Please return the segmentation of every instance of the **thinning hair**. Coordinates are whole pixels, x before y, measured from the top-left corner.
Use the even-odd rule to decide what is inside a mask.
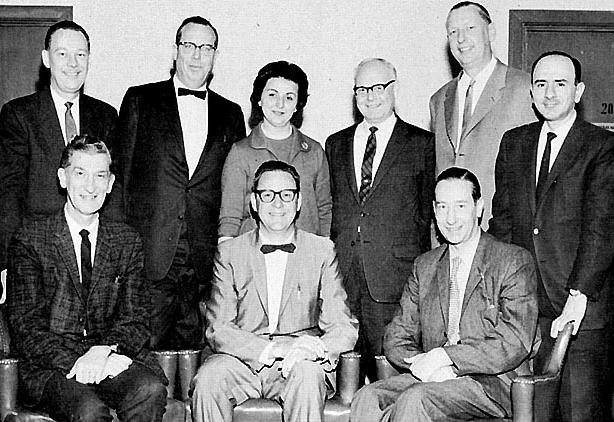
[[[575,85],[581,82],[582,73],[580,61],[566,52],[553,50],[553,51],[544,52],[533,62],[531,72],[531,80],[533,83],[533,75],[536,67],[539,61],[546,57],[553,56],[559,56],[568,58],[571,61],[574,68],[574,81]]]
[[[214,46],[217,50],[219,40],[218,33],[215,27],[211,23],[210,21],[200,16],[192,16],[185,19],[181,24],[177,30],[175,39],[175,43],[177,46],[181,42],[182,32],[184,27],[189,24],[196,24],[210,27],[215,35],[215,41]]]
[[[354,82],[361,68],[371,63],[380,63],[390,70],[393,75],[394,79],[397,79],[397,71],[393,64],[386,60],[382,58],[368,58],[363,60],[359,63],[355,69],[354,74]]]
[[[45,50],[49,51],[51,43],[52,37],[57,31],[62,30],[70,30],[74,31],[79,32],[84,35],[87,42],[87,48],[89,53],[90,49],[90,39],[88,34],[83,27],[76,23],[72,21],[67,20],[63,20],[52,25],[48,30],[46,34],[44,42],[44,46]]]

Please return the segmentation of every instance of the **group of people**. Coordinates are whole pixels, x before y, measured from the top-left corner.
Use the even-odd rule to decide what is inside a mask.
[[[192,413],[195,421],[232,421],[233,406],[260,396],[280,402],[286,421],[321,421],[326,398],[335,394],[335,369],[341,353],[353,349],[361,353],[361,379],[370,381],[353,399],[351,421],[427,421],[510,417],[510,380],[530,372],[548,357],[558,332],[571,320],[574,332],[561,382],[559,418],[565,421],[603,421],[608,417],[610,316],[614,229],[614,135],[580,119],[575,110],[584,90],[579,60],[562,51],[546,52],[535,61],[530,75],[502,64],[491,52],[495,29],[487,10],[477,2],[463,1],[452,7],[445,23],[450,50],[463,71],[435,93],[430,101],[432,133],[402,121],[395,113],[397,71],[389,61],[367,58],[356,67],[353,92],[361,121],[330,136],[323,146],[300,131],[308,95],[308,77],[299,66],[282,60],[265,65],[254,79],[247,137],[241,107],[208,89],[218,45],[218,30],[200,15],[185,19],[176,32],[174,66],[169,80],[128,88],[118,114],[112,106],[81,93],[88,71],[90,44],[88,33],[73,21],[54,23],[46,37],[41,59],[50,72],[50,85],[41,91],[6,103],[0,113],[0,268],[7,284],[7,309],[14,353],[19,356],[23,399],[59,420],[111,420],[110,407],[121,420],[162,420],[167,381],[151,350],[206,349],[210,350],[192,383]],[[402,374],[377,382],[374,360],[382,353]]]

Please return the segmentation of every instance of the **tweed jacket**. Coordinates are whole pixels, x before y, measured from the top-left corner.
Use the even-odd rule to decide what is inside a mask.
[[[219,236],[236,236],[256,228],[255,222],[250,216],[249,203],[255,172],[264,161],[279,159],[268,147],[259,124],[252,131],[247,138],[233,145],[226,160],[222,177],[222,198],[220,214]],[[295,144],[295,154],[288,163],[295,167],[300,176],[302,204],[299,217],[296,223],[297,227],[306,231],[324,236],[329,236],[332,212],[328,163],[323,149],[319,143],[305,135],[294,127],[293,134],[288,141]]]
[[[498,403],[509,402],[511,380],[517,375],[525,375],[529,373],[527,362],[531,355],[537,351],[540,340],[537,328],[537,303],[535,266],[531,255],[522,248],[504,243],[482,232],[470,271],[463,300],[460,323],[460,344],[446,346],[449,303],[449,246],[445,244],[418,257],[415,262],[413,272],[405,285],[398,314],[388,326],[384,336],[384,348],[387,358],[397,367],[408,370],[409,366],[403,359],[443,346],[455,366],[458,376],[472,376],[482,384],[487,394]]]
[[[327,348],[330,361],[323,366],[329,372],[335,368],[340,353],[352,349],[358,337],[357,320],[353,318],[346,303],[346,296],[337,267],[336,255],[331,240],[297,229],[295,239],[296,250],[288,258],[282,293],[277,331],[269,333],[269,324],[265,260],[260,248],[261,244],[256,229],[220,244],[216,257],[212,293],[206,307],[206,337],[215,352],[230,354],[240,359],[254,371],[260,370],[264,365],[258,359],[270,340],[269,335],[280,336],[296,336],[302,334],[318,335]]]
[[[447,83],[432,96],[430,102],[431,128],[435,135],[436,163],[436,174],[451,166],[465,167],[475,173],[480,182],[485,205],[482,226],[486,231],[491,213],[491,203],[494,192],[494,166],[501,138],[504,132],[514,127],[537,120],[532,107],[530,91],[530,75],[505,65],[498,61],[476,104],[467,129],[462,138],[458,141],[458,117],[457,88],[460,76]]]
[[[41,91],[27,96],[15,99],[5,104],[0,113],[0,269],[6,268],[7,260],[7,250],[11,237],[24,221],[45,218],[63,207],[66,199],[64,193],[59,187],[56,174],[65,143],[49,87]],[[110,146],[117,115],[116,110],[108,104],[86,95],[81,95],[79,102],[80,134],[92,134]],[[118,191],[109,195],[102,213],[117,219],[122,219],[121,199]]]
[[[149,299],[147,286],[142,275],[143,257],[140,238],[134,230],[125,224],[100,219],[90,290],[83,293],[73,243],[63,210],[45,219],[28,224],[17,232],[11,243],[8,273],[8,311],[16,352],[20,359],[20,379],[27,394],[35,403],[39,400],[46,382],[55,370],[67,375],[78,358],[94,345],[118,345],[117,352],[145,364],[165,379],[154,356],[146,349],[149,333],[146,307]],[[87,326],[87,338],[83,333]]]

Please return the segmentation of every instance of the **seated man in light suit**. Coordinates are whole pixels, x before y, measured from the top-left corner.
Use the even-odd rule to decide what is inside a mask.
[[[352,349],[357,339],[357,320],[352,317],[346,302],[346,295],[337,267],[336,255],[331,241],[296,228],[294,224],[301,206],[299,175],[293,166],[280,161],[267,161],[256,170],[250,206],[253,216],[258,223],[258,228],[220,244],[214,267],[214,277],[211,296],[206,308],[207,340],[216,353],[206,360],[195,377],[192,410],[195,421],[232,421],[233,407],[251,398],[268,398],[283,404],[284,421],[322,421],[325,398],[334,394],[336,364],[340,353]]]
[[[511,381],[515,376],[529,374],[528,360],[538,346],[536,279],[535,267],[531,255],[522,248],[504,243],[481,231],[477,221],[484,207],[478,178],[467,169],[452,167],[440,173],[436,182],[434,206],[437,224],[447,243],[418,257],[415,262],[413,272],[405,286],[398,313],[386,329],[383,348],[389,361],[402,370],[400,375],[368,385],[359,391],[352,404],[351,420],[355,422],[394,421],[410,421],[414,422],[509,417],[511,413],[510,391]]]
[[[112,421],[109,408],[115,409],[120,421],[161,421],[166,405],[165,377],[154,355],[145,348],[150,338],[145,304],[150,300],[142,273],[143,265],[142,244],[139,235],[127,225],[99,217],[99,211],[113,186],[114,178],[110,168],[111,158],[106,145],[92,136],[78,134],[64,149],[57,174],[60,186],[68,192],[64,208],[46,218],[26,224],[14,236],[9,249],[8,284],[8,308],[16,354],[20,359],[19,375],[20,385],[31,404],[39,404],[57,421]]]

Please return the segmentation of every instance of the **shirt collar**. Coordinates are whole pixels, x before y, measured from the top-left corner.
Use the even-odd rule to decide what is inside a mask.
[[[485,85],[488,80],[493,72],[497,62],[496,58],[493,56],[491,56],[491,59],[485,67],[473,78],[465,72],[463,71],[460,79],[461,79],[462,84],[468,86],[471,80],[475,80],[477,84]]]
[[[393,128],[396,123],[397,118],[395,113],[394,113],[382,122],[376,125],[368,123],[365,118],[359,125],[359,129],[364,131],[369,132],[369,128],[373,126],[377,127],[379,131],[392,132]]]
[[[189,89],[195,91],[207,91],[207,85],[206,83],[202,86],[196,89],[190,88],[181,82],[177,75],[173,75],[173,82],[175,90],[175,94],[178,95],[178,88],[182,88]]]
[[[67,202],[64,207],[64,214],[70,231],[73,237],[79,236],[79,232],[83,229],[86,229],[91,234],[97,233],[99,225],[99,214],[96,212],[94,221],[87,226],[84,227],[71,216],[70,215],[67,210]]]
[[[268,238],[264,232],[258,228],[258,240],[260,241],[260,245],[261,244],[279,244],[276,242],[273,242],[272,240]],[[296,229],[289,234],[289,235],[283,242],[279,243],[280,244],[285,244],[293,242],[295,239],[296,233]]]
[[[481,235],[481,229],[475,238],[471,239],[463,244],[457,245],[450,245],[450,259],[456,257],[460,257],[464,263],[471,264],[478,246]]]
[[[74,110],[78,107],[80,98],[80,93],[74,99],[68,100],[62,97],[60,93],[50,84],[50,91],[52,99],[57,110],[61,111],[63,114],[66,110],[66,106],[65,103],[69,101],[72,103],[71,109]]]
[[[565,139],[577,117],[577,113],[575,108],[566,118],[557,129],[552,129],[546,120],[542,126],[542,133],[553,132],[556,134],[557,138],[555,138],[555,141],[559,140],[563,140]]]

